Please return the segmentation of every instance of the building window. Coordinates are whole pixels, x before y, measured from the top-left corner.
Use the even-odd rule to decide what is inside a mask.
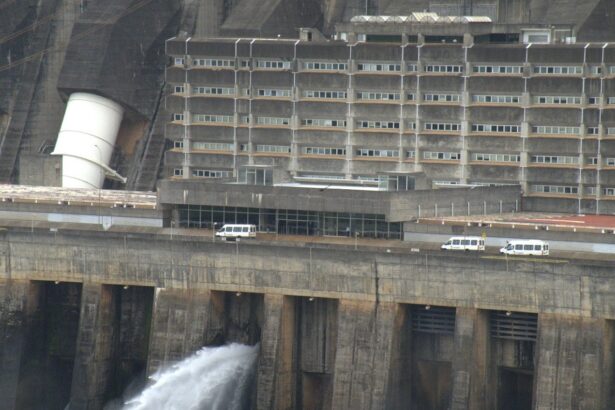
[[[401,65],[394,63],[358,63],[357,66],[358,71],[371,72],[401,72]]]
[[[197,169],[192,169],[192,177],[203,178],[227,178],[232,176],[232,171],[224,170]]]
[[[406,100],[409,101],[414,101],[415,99],[415,94],[413,93],[407,93],[406,96]]]
[[[609,66],[609,74],[615,74],[615,66]]]
[[[191,64],[195,67],[218,68],[234,68],[235,64],[234,60],[228,59],[194,59]]]
[[[406,158],[409,159],[414,159],[416,157],[416,153],[415,150],[407,150],[406,153]]]
[[[512,162],[510,163],[520,162],[520,154],[510,154],[488,153],[474,153],[470,156],[472,161],[497,162]]]
[[[423,153],[423,159],[428,160],[458,160],[461,158],[461,154],[456,152],[438,152],[426,151],[424,152]]]
[[[173,171],[173,176],[183,176],[183,169],[181,168],[174,168]]]
[[[239,173],[238,182],[249,185],[273,185],[273,174],[272,169],[268,168],[245,167],[239,169]]]
[[[199,142],[195,141],[192,145],[193,149],[195,150],[218,151],[229,151],[229,152],[234,150],[234,144],[232,143],[205,142]]]
[[[290,124],[290,118],[280,117],[257,117],[257,121],[255,122],[259,125],[278,126],[286,126]]]
[[[537,104],[577,104],[577,105],[581,103],[581,97],[565,96],[536,96],[533,101]]]
[[[594,97],[590,96],[589,98],[588,96],[588,104],[591,105],[600,105],[601,103],[601,97]]]
[[[258,89],[257,91],[257,95],[261,97],[291,97],[291,90],[289,89]]]
[[[182,122],[183,122],[184,118],[184,114],[182,113],[174,113],[172,117],[173,121]]]
[[[578,156],[566,156],[544,155],[532,155],[529,161],[533,163],[546,164],[561,164],[565,165],[578,164]]]
[[[260,69],[286,70],[290,69],[291,67],[291,62],[289,61],[271,60],[257,60],[256,63],[256,67]]]
[[[582,66],[547,66],[539,65],[533,67],[533,74],[542,74],[569,75],[573,75],[582,74],[583,70]]]
[[[304,62],[303,66],[305,70],[318,71],[343,71],[347,70],[347,63],[327,62]]]
[[[347,95],[346,91],[316,90],[307,90],[303,92],[303,96],[306,98],[329,99],[346,99]]]
[[[194,95],[235,95],[235,87],[207,87],[200,86],[191,88]]]
[[[248,124],[250,123],[250,119],[249,115],[241,115],[239,118],[239,123],[242,124]]]
[[[472,96],[472,101],[478,103],[487,103],[500,104],[509,103],[516,104],[520,103],[520,97],[512,95],[482,95],[476,94]]]
[[[615,166],[615,158],[611,157],[607,157],[605,160],[606,167],[607,166]]]
[[[615,196],[615,188],[603,188],[602,193],[602,195],[607,196]]]
[[[598,135],[599,133],[599,127],[587,127],[587,134],[590,135]]]
[[[424,130],[429,131],[460,131],[461,129],[461,125],[457,123],[433,123],[429,122],[424,124]]]
[[[377,157],[398,158],[399,156],[399,150],[377,149],[357,149],[354,154],[358,157]]]
[[[174,148],[182,149],[184,146],[183,140],[175,140],[174,143]]]
[[[357,127],[361,129],[399,129],[400,125],[398,121],[357,121]]]
[[[521,125],[512,125],[490,124],[472,124],[472,132],[505,132],[509,133],[514,132],[521,132]]]
[[[578,186],[572,186],[550,185],[531,185],[531,192],[542,193],[567,194],[578,194]]]
[[[532,132],[538,134],[568,134],[572,135],[576,134],[576,135],[580,134],[580,127],[553,126],[532,126]]]
[[[587,157],[586,160],[586,164],[589,165],[598,165],[598,157]]]
[[[175,66],[184,66],[185,62],[185,58],[183,57],[175,57],[173,61]]]
[[[463,71],[463,66],[461,65],[426,65],[425,68],[425,72],[438,73],[462,73]]]
[[[417,72],[417,64],[415,63],[408,63],[406,66],[406,72]]]
[[[202,114],[193,114],[193,121],[197,123],[233,123],[233,115],[222,115]]]
[[[615,97],[607,97],[607,99],[606,103],[609,105],[615,104]]]
[[[400,93],[396,92],[370,92],[364,91],[366,92],[357,92],[357,100],[382,100],[387,101],[396,100],[400,100]]]
[[[424,101],[433,102],[459,102],[460,100],[460,95],[458,94],[435,94],[427,93],[429,94],[424,94]]]
[[[476,65],[472,67],[473,73],[483,73],[506,74],[521,74],[523,70],[523,66],[510,66],[488,65]]]
[[[303,152],[308,155],[316,155],[339,156],[343,156],[347,153],[345,148],[323,147],[304,147]]]
[[[615,135],[615,127],[608,127],[607,130],[607,135]]]
[[[600,66],[590,66],[589,69],[590,74],[593,76],[598,76],[602,74],[602,67]]]
[[[184,92],[184,86],[182,85],[178,85],[174,86],[174,93],[179,94],[183,94]]]
[[[291,152],[291,150],[290,146],[274,145],[256,145],[256,152],[265,153],[274,153],[287,154]]]
[[[301,119],[301,125],[307,127],[314,127],[335,128],[345,128],[347,123],[346,120],[336,119]]]

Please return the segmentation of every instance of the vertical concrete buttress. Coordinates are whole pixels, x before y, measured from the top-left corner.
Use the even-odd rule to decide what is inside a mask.
[[[213,312],[216,298],[208,291],[198,292],[189,290],[157,289],[154,296],[154,305],[152,317],[152,325],[147,370],[149,376],[161,368],[176,363],[205,345],[210,344],[215,338],[216,328],[220,327],[218,315]]]
[[[535,383],[535,410],[569,410],[576,409],[583,410],[611,408],[612,403],[605,402],[604,389],[610,388],[604,385],[604,380],[609,375],[603,375],[603,354],[608,342],[605,329],[605,320],[588,318],[557,317],[551,314],[540,314],[539,319],[539,333],[537,345],[537,361]],[[606,361],[612,362],[613,357],[607,357]]]
[[[338,324],[333,385],[333,398],[332,402],[335,409],[381,409],[386,407],[386,401],[391,365],[393,339],[395,326],[396,306],[388,303],[380,304],[370,302],[347,300],[340,300],[338,308]]]
[[[25,330],[28,305],[31,300],[28,296],[29,283],[10,280],[0,281],[0,395],[3,404],[10,408],[15,405],[19,380],[20,364],[26,330]]]
[[[452,364],[453,380],[450,410],[473,410],[486,409],[487,405],[485,401],[487,377],[488,345],[488,314],[472,308],[457,308],[456,313],[453,360]]]
[[[257,372],[257,397],[256,408],[260,410],[279,409],[293,408],[294,398],[295,375],[293,371],[293,355],[295,320],[295,305],[292,298],[280,295],[273,295],[265,294],[264,299],[264,322],[262,327],[260,355]]]
[[[112,286],[84,283],[82,291],[80,315],[71,391],[71,408],[80,409],[98,409],[103,407],[112,367],[113,356],[114,320],[116,313],[117,294],[113,290]]]

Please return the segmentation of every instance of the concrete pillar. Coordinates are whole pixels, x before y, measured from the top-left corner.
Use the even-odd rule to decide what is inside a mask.
[[[9,408],[13,408],[16,402],[19,377],[20,365],[26,332],[26,318],[31,300],[28,296],[28,282],[21,282],[9,280],[0,282],[0,395],[3,404]]]
[[[115,293],[113,287],[99,284],[84,284],[82,290],[81,307],[71,391],[71,408],[82,409],[93,409],[102,408],[104,404],[104,396],[109,382],[109,378],[113,364],[113,343],[115,327],[114,323],[117,293]]]
[[[189,290],[157,289],[154,296],[154,307],[152,317],[152,325],[147,370],[147,374],[151,375],[160,368],[176,363],[205,345],[216,344],[217,339],[223,342],[223,322],[220,315],[216,314],[217,306],[223,311],[223,302],[214,297],[208,292],[199,293]]]
[[[604,379],[609,377],[604,372],[603,353],[606,333],[604,320],[585,318],[566,318],[548,314],[540,314],[539,319],[539,334],[537,346],[537,364],[535,374],[535,410],[567,410],[577,409],[584,410],[609,408],[610,404],[605,399],[604,389],[609,389],[604,384]]]
[[[485,398],[486,380],[488,356],[488,321],[487,312],[483,312],[470,308],[457,308],[456,312],[453,359],[452,368],[453,373],[452,378],[453,383],[450,408],[454,410],[487,409]]]
[[[338,308],[338,319],[337,346],[334,369],[333,392],[333,403],[335,409],[379,409],[386,408],[393,346],[396,313],[397,307],[393,304],[376,304],[372,302],[345,300],[340,300]]]
[[[263,410],[276,409],[286,409],[294,407],[294,389],[296,385],[295,376],[293,369],[293,356],[295,321],[295,305],[292,298],[279,295],[266,295],[264,297],[264,322],[262,326],[260,355],[257,372],[257,396],[256,407]]]

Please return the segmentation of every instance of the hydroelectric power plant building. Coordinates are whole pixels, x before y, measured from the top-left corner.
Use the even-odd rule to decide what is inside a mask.
[[[445,17],[430,13],[415,13],[409,16],[361,16],[337,25],[336,38],[328,39],[310,29],[302,30],[300,39],[227,38],[223,39],[174,38],[167,42],[167,138],[174,146],[166,153],[165,176],[172,179],[234,178],[248,182],[254,173],[263,175],[256,184],[349,184],[391,190],[413,189],[411,174],[422,172],[437,185],[466,184],[491,186],[521,183],[527,209],[590,213],[611,213],[615,207],[615,44],[577,41],[569,26],[525,27],[494,25],[488,17]]]
[[[204,346],[241,343],[260,346],[254,379],[249,388],[249,409],[302,409],[609,410],[615,402],[615,218],[615,43],[615,7],[605,0],[367,0],[138,0],[43,0],[0,3],[0,182],[0,244],[0,407],[23,409],[100,409],[158,370],[172,366]],[[509,239],[548,240],[551,253],[548,257],[506,257],[496,252]],[[465,235],[485,238],[486,252],[444,252],[438,247],[446,238]],[[254,224],[259,229],[255,240],[222,241],[214,233],[224,223]]]

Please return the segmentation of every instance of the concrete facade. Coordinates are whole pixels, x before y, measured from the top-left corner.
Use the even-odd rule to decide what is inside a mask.
[[[501,44],[475,43],[472,35],[457,42],[436,43],[420,35],[414,40],[404,35],[396,42],[239,39],[174,39],[167,41],[167,53],[175,63],[167,68],[167,137],[174,145],[166,154],[165,176],[170,179],[238,178],[243,167],[268,167],[282,172],[281,181],[327,180],[376,181],[382,174],[423,172],[437,184],[464,183],[481,185],[522,184],[527,210],[605,213],[613,211],[612,164],[615,160],[611,138],[615,125],[612,120],[613,44]]]
[[[612,386],[615,287],[610,263],[594,261],[480,258],[474,256],[424,253],[411,254],[339,247],[326,249],[257,242],[225,243],[174,234],[173,238],[134,234],[50,232],[38,231],[36,237],[16,229],[5,233],[0,248],[5,289],[15,288],[32,281],[83,283],[72,391],[73,400],[86,396],[94,404],[98,393],[82,389],[82,374],[98,386],[105,385],[105,356],[113,355],[110,341],[121,326],[106,322],[111,300],[137,284],[156,293],[149,301],[152,317],[147,358],[149,372],[174,362],[202,346],[232,341],[262,341],[254,401],[260,409],[315,405],[319,408],[406,408],[408,400],[429,399],[435,391],[421,390],[424,382],[437,381],[438,397],[446,397],[445,406],[457,409],[505,409],[504,398],[513,391],[506,384],[521,380],[529,390],[518,391],[537,409],[607,409],[614,393]],[[525,342],[501,339],[493,325],[494,314],[504,310],[535,315],[538,325],[535,338]],[[446,336],[417,332],[413,317],[429,307],[452,307],[454,326]],[[31,298],[22,291],[13,310],[21,313]],[[3,372],[17,372],[15,358],[0,362]],[[519,343],[525,344],[528,356],[519,357]],[[9,377],[3,388],[14,389]],[[305,400],[322,397],[318,403]]]

